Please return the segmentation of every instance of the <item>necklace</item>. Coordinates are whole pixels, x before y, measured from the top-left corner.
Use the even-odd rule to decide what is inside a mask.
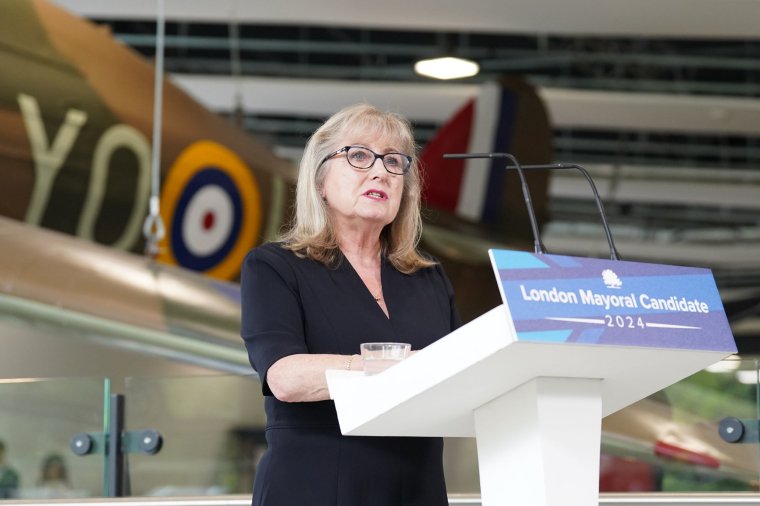
[[[376,302],[382,301],[380,300],[384,300],[383,299],[382,295],[375,297],[374,295],[373,297]]]

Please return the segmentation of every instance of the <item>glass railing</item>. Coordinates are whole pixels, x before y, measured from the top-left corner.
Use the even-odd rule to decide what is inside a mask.
[[[91,497],[101,497],[107,494],[104,472],[106,461],[103,440],[104,422],[107,418],[107,401],[109,394],[109,381],[101,378],[67,378],[63,379],[26,379],[0,380],[0,497],[24,499]],[[92,434],[92,449],[86,456],[80,457],[71,451],[72,438],[77,433]]]
[[[604,419],[600,479],[601,491],[620,492],[658,491],[673,492],[720,491],[738,492],[758,490],[758,363],[754,360],[726,359]],[[746,431],[740,441],[732,442],[729,434],[720,434],[720,426],[733,419],[739,420]],[[734,440],[740,429],[729,425]]]
[[[132,495],[157,495],[168,496],[251,493],[256,464],[266,447],[264,436],[265,420],[260,382],[252,377],[238,376],[196,376],[168,378],[131,378],[126,380],[126,428],[133,435],[149,428],[160,433],[163,443],[159,452],[153,455],[133,450],[129,456],[129,478]]]
[[[679,382],[603,419],[600,470],[600,492],[688,492],[723,491],[730,492],[754,491],[759,489],[760,449],[758,438],[758,365],[756,360],[742,360],[730,358]],[[479,491],[477,456],[474,439],[447,439],[445,447],[445,465],[447,485],[450,492],[471,493]],[[718,433],[721,421],[729,417],[737,419],[745,426],[745,434],[741,441],[729,443]]]
[[[758,442],[758,363],[754,360],[727,359],[603,419],[600,476],[601,492],[737,492],[756,491],[760,482],[760,446]],[[250,495],[257,462],[265,450],[263,401],[258,380],[244,375],[128,378],[124,389],[125,423],[121,448],[124,455],[124,494],[137,497],[158,496],[220,496],[234,494]],[[4,466],[14,468],[21,479],[13,494],[19,498],[109,496],[104,439],[104,420],[110,421],[106,400],[109,396],[108,381],[93,379],[58,379],[54,380],[17,380],[0,382],[0,437],[5,444]],[[446,439],[444,458],[447,484],[451,496],[479,494],[477,455],[473,439]],[[51,454],[62,457],[66,478],[47,483],[42,480],[42,465]],[[86,456],[75,456],[71,448],[71,437],[78,432],[92,434],[96,448]],[[147,449],[141,443],[144,434],[159,434],[162,442]]]

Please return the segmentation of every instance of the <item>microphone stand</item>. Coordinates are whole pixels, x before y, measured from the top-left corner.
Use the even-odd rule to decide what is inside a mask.
[[[588,182],[592,190],[597,207],[609,247],[610,251],[610,258],[613,260],[621,260],[614,242],[603,205],[596,186],[587,169],[577,164],[569,164],[561,163],[559,164],[535,165],[524,165],[520,168],[524,170],[560,170],[567,169],[580,171]],[[511,166],[506,166],[507,169],[514,168]]]
[[[493,159],[498,158],[507,158],[512,162],[513,166],[507,166],[504,168],[513,168],[517,170],[520,178],[522,191],[526,205],[531,227],[534,240],[534,252],[537,254],[545,254],[546,250],[541,240],[536,217],[529,190],[522,167],[514,156],[509,153],[471,153],[469,154],[444,154],[443,157],[449,159],[487,158]]]
[[[546,253],[539,237],[535,214],[523,171],[538,170],[577,170],[581,172],[591,187],[606,237],[610,251],[610,259],[615,260],[621,260],[616,248],[601,200],[596,186],[587,170],[578,164],[570,164],[520,165],[514,156],[508,153],[468,153],[464,154],[444,154],[443,157],[447,159],[490,158],[508,158],[514,165],[508,165],[504,168],[517,170],[521,180],[523,192],[535,240],[536,253]]]

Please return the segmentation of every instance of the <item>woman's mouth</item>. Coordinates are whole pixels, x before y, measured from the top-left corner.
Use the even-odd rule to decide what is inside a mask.
[[[370,197],[370,198],[381,199],[388,199],[387,194],[381,191],[377,190],[370,190],[364,193],[364,195]]]

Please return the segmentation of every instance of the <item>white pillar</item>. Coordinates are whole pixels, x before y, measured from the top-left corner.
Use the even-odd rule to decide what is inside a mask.
[[[589,379],[540,377],[529,381],[476,409],[474,418],[483,506],[590,506],[598,504],[601,425],[601,379]]]

